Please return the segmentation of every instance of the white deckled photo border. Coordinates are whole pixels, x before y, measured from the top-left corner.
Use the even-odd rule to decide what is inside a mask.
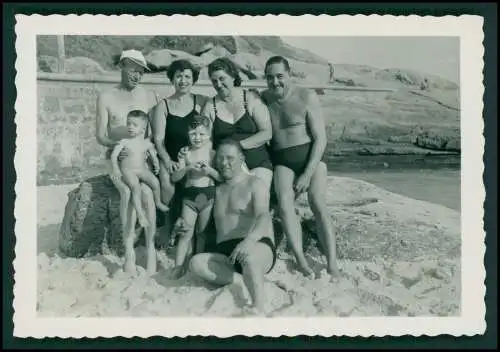
[[[168,16],[94,15],[16,15],[16,81],[17,99],[15,104],[17,132],[15,160],[16,176],[15,228],[16,240],[14,266],[14,337],[50,337],[72,338],[89,337],[148,337],[152,336],[183,337],[195,335],[225,337],[237,335],[254,336],[258,335],[271,337],[304,335],[335,336],[399,336],[408,334],[413,336],[449,334],[455,336],[484,334],[486,328],[485,315],[485,233],[483,227],[485,188],[483,182],[484,163],[483,78],[483,18],[478,16],[451,16],[439,17],[362,15],[318,16],[309,15],[297,16],[282,15],[242,16],[228,14],[214,17],[179,15]],[[259,35],[298,36],[450,36],[460,37],[461,160],[462,302],[461,315],[457,317],[418,318],[414,317],[332,318],[148,318],[51,318],[39,318],[36,313],[37,287],[37,205],[36,196],[37,154],[36,35],[88,35]]]

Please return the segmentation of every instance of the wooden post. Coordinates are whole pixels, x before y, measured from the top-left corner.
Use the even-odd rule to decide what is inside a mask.
[[[64,35],[57,35],[58,56],[59,70],[60,73],[64,73],[65,52],[64,39]]]

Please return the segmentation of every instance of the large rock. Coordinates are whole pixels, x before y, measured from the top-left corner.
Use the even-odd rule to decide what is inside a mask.
[[[167,70],[173,61],[183,59],[192,63],[195,67],[201,71],[206,71],[206,67],[213,61],[218,58],[225,57],[229,58],[236,66],[240,72],[240,76],[243,80],[256,79],[257,75],[250,70],[233,59],[231,53],[224,48],[219,46],[216,46],[198,56],[187,53],[183,51],[168,49],[155,50],[149,53],[146,57],[146,61],[148,62],[148,66],[155,72]],[[205,73],[201,77],[205,78]]]
[[[433,131],[426,131],[416,136],[415,144],[423,148],[435,150],[444,150],[449,151],[460,152],[461,148],[460,143],[460,134],[459,130],[455,135],[447,134],[437,133]]]
[[[105,72],[105,71],[98,62],[86,57],[71,57],[64,61],[64,73],[88,74],[101,74]]]
[[[100,175],[83,181],[77,188],[69,192],[59,236],[59,249],[62,255],[73,257],[82,257],[89,253],[96,254],[102,252],[102,243],[106,240],[109,249],[119,255],[124,253],[121,231],[122,226],[119,213],[120,195],[107,175]]]

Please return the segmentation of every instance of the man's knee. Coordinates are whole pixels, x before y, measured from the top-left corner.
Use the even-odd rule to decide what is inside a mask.
[[[295,215],[295,203],[293,198],[288,196],[278,195],[277,194],[278,206],[279,214],[288,216]],[[290,191],[293,192],[293,190]]]
[[[261,266],[260,259],[261,256],[258,250],[258,244],[256,244],[256,245],[250,248],[243,251],[242,254],[243,259],[240,262],[243,268],[253,269],[257,269]]]
[[[322,216],[326,216],[328,212],[327,209],[325,196],[323,192],[319,192],[319,190],[310,190],[309,195],[309,204],[311,208],[311,211],[314,213],[315,217]]]
[[[199,253],[201,254],[197,254],[192,257],[189,263],[189,269],[192,273],[197,274],[198,274],[205,271],[207,266],[208,256],[204,253]]]

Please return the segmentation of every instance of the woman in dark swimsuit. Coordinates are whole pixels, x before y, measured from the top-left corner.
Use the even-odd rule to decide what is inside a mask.
[[[213,120],[213,147],[217,148],[219,142],[227,138],[231,138],[239,142],[244,152],[246,165],[250,172],[264,180],[270,189],[273,175],[273,168],[268,151],[268,143],[271,139],[272,135],[271,123],[268,108],[256,93],[241,88],[241,80],[236,67],[233,62],[226,58],[218,58],[208,66],[208,74],[216,91],[217,95],[206,104],[202,114]]]
[[[166,204],[170,204],[171,209],[165,218],[167,230],[170,233],[171,226],[180,214],[180,197],[176,197],[178,186],[174,186],[170,179],[170,175],[176,168],[177,159],[180,149],[189,145],[188,134],[188,127],[193,121],[194,116],[198,114],[207,101],[207,97],[191,93],[192,86],[197,82],[200,73],[188,60],[175,60],[168,68],[167,75],[175,90],[173,94],[159,102],[153,110],[152,129],[153,137],[160,161],[160,179],[162,195],[162,201]]]

